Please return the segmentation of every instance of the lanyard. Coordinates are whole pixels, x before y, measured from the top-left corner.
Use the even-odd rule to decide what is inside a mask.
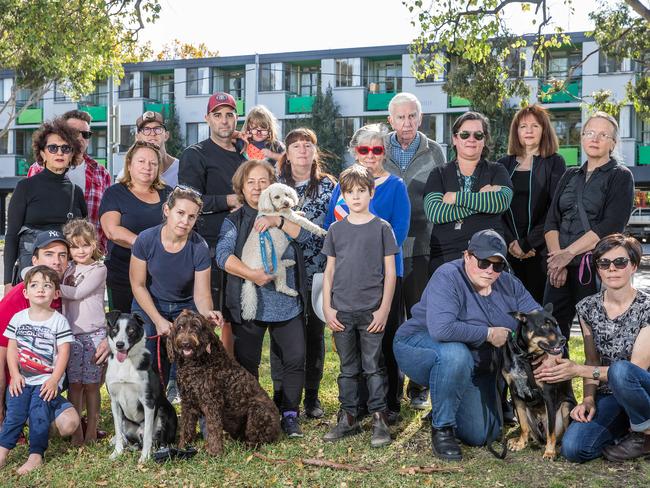
[[[277,268],[277,257],[273,243],[272,238],[268,230],[260,233],[259,236],[261,256],[265,271],[266,274],[273,274]],[[270,247],[271,255],[271,267],[269,267],[266,244],[265,241],[267,241]]]

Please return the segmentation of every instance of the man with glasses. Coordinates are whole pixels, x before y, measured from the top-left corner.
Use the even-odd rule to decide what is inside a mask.
[[[411,317],[411,309],[420,299],[429,277],[429,241],[433,225],[426,216],[423,208],[424,187],[429,175],[434,167],[445,165],[446,158],[440,145],[418,130],[422,120],[421,102],[411,93],[398,93],[389,104],[389,115],[388,120],[393,130],[389,136],[389,150],[384,166],[386,170],[402,178],[407,187],[411,208],[409,232],[403,245],[404,273],[402,284],[402,293],[408,319]],[[411,407],[415,409],[426,409],[429,404],[429,393],[427,388],[410,381],[406,392],[411,401]]]
[[[163,162],[161,170],[161,177],[168,186],[175,187],[178,183],[179,160],[166,152],[166,143],[170,135],[164,123],[164,117],[160,112],[148,111],[138,117],[136,124],[137,132],[135,138],[138,141],[142,141],[152,143],[159,147]]]
[[[105,251],[107,241],[99,221],[99,208],[102,197],[105,191],[111,185],[111,177],[106,168],[90,157],[87,152],[92,134],[90,129],[91,117],[87,112],[76,110],[71,110],[62,115],[62,119],[66,121],[67,125],[78,131],[83,155],[83,161],[67,171],[66,175],[70,181],[78,186],[83,190],[88,212],[88,220],[96,227],[101,248]],[[41,172],[45,167],[35,163],[30,166],[27,176],[30,177]]]
[[[499,417],[496,383],[499,373],[492,364],[494,349],[502,346],[518,322],[507,312],[516,311],[528,313],[541,308],[514,275],[503,271],[506,266],[507,247],[503,238],[495,230],[489,229],[474,233],[462,258],[444,264],[437,268],[427,285],[421,300],[412,310],[412,317],[398,329],[394,344],[394,352],[400,368],[411,378],[430,387],[433,400],[431,419],[432,423],[432,447],[434,455],[444,460],[460,460],[462,455],[458,439],[470,446],[481,446],[493,442],[499,435],[502,427]]]

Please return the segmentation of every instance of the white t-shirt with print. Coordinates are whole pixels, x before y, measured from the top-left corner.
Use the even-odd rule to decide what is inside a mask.
[[[55,367],[58,351],[58,347],[62,344],[75,341],[68,322],[64,316],[55,310],[50,318],[44,321],[38,321],[30,319],[29,308],[15,314],[10,321],[4,334],[6,338],[16,340],[18,351],[19,370],[24,377],[27,385],[33,386],[42,384],[49,379]],[[63,376],[58,386],[62,386]]]

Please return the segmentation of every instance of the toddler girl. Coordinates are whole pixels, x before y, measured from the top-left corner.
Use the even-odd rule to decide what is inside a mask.
[[[285,151],[283,144],[278,139],[278,127],[277,120],[273,114],[263,105],[259,105],[252,108],[245,120],[242,129],[242,136],[247,142],[246,152],[248,159],[254,159],[265,160],[275,165]]]
[[[106,335],[105,323],[104,299],[107,270],[101,261],[102,255],[98,247],[96,230],[94,226],[86,220],[79,219],[72,221],[65,225],[63,232],[70,246],[70,255],[75,264],[66,271],[61,288],[63,303],[63,313],[68,320],[75,339],[72,345],[67,371],[69,386],[69,399],[81,416],[82,400],[84,396],[87,412],[87,421],[85,436],[81,424],[72,437],[73,445],[87,444],[95,442],[97,433],[97,424],[100,408],[100,388],[102,377],[102,367],[95,363],[96,348]]]

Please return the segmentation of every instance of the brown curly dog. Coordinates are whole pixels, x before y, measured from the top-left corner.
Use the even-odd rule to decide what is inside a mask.
[[[207,451],[212,455],[220,455],[223,451],[223,430],[233,438],[241,441],[252,447],[276,441],[280,435],[280,416],[277,408],[255,378],[228,355],[212,328],[213,324],[199,314],[186,310],[175,321],[170,331],[167,346],[170,361],[177,363],[177,381],[181,399],[182,413],[180,421],[180,448],[184,447],[195,439],[197,422],[200,416],[205,416],[207,435]]]

